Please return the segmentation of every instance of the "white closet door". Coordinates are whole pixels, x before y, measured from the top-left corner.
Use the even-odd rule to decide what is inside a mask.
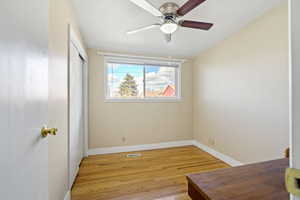
[[[291,147],[292,145],[291,152],[291,168],[295,168],[300,170],[300,111],[300,23],[299,19],[300,15],[300,0],[290,0],[290,12],[291,28],[290,32],[291,46],[291,67],[290,71],[291,75],[291,103],[292,101],[291,108],[291,124],[290,128],[291,134]],[[296,197],[292,196],[291,200],[300,200],[300,197]]]
[[[0,0],[0,22],[1,26],[0,35],[0,128],[1,132],[0,145],[0,200],[48,200],[48,143],[49,137],[42,138],[40,132],[43,126],[47,124],[48,112],[48,22],[48,1],[44,0],[29,0],[25,1],[15,0]],[[56,103],[50,102],[52,106],[56,106]],[[52,88],[57,86],[50,84]]]
[[[72,43],[70,49],[70,73],[69,71],[70,77],[70,103],[69,107],[70,111],[70,122],[69,148],[70,176],[70,186],[73,184],[79,169],[79,165],[83,157],[83,130],[84,132],[83,125],[83,62],[79,55],[77,50]]]

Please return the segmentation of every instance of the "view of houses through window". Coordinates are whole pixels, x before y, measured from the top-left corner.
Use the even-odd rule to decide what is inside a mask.
[[[124,99],[129,98],[143,99],[144,98],[175,98],[179,95],[177,94],[178,74],[178,68],[173,66],[160,66],[150,65],[130,64],[114,63],[110,62],[112,63],[107,63],[107,97],[110,98]]]

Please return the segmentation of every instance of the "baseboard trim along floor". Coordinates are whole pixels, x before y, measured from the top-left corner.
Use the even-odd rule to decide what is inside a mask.
[[[98,155],[115,153],[130,152],[148,150],[150,150],[168,148],[185,146],[192,145],[197,147],[219,159],[223,161],[231,166],[240,166],[244,164],[234,159],[211,148],[195,140],[184,140],[182,141],[178,141],[161,143],[151,144],[138,145],[130,146],[110,147],[91,149],[89,149],[88,154],[89,155]]]
[[[149,144],[140,145],[128,146],[108,147],[103,148],[89,149],[88,154],[89,155],[95,155],[108,154],[115,153],[130,152],[137,151],[150,150],[167,148],[184,146],[193,145],[194,140],[184,140],[182,141],[167,142],[163,143]]]
[[[65,196],[64,199],[65,200],[71,200],[71,193],[72,192],[68,191]]]
[[[233,167],[238,166],[240,166],[244,164],[242,163],[241,162],[236,160],[231,157],[221,153],[201,143],[195,140],[193,141],[193,145],[204,151],[205,151],[210,154],[226,163]]]

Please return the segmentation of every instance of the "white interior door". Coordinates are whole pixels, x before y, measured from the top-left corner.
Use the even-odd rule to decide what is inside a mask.
[[[70,133],[69,138],[69,144],[70,150],[69,148],[70,168],[70,186],[73,184],[75,179],[78,172],[80,163],[83,157],[83,144],[84,134],[83,136],[84,131],[83,108],[83,62],[75,46],[71,42],[70,47],[70,66],[69,75],[70,85],[69,83],[70,89],[69,98],[69,110],[70,114],[69,129]]]
[[[40,134],[41,127],[47,123],[48,90],[48,0],[28,0],[24,1],[16,0],[2,0],[0,3],[0,24],[1,28],[0,35],[0,128],[1,132],[0,147],[0,199],[11,200],[48,200],[48,145],[47,138],[42,138]]]
[[[291,80],[292,85],[291,96],[292,94],[291,115],[291,144],[292,148],[291,149],[291,167],[294,168],[300,169],[300,20],[299,22],[300,16],[300,0],[290,0],[291,30],[291,74],[292,82]],[[291,199],[300,200],[300,197],[293,197]]]

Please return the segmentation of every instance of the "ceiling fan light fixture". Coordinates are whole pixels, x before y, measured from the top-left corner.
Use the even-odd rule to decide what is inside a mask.
[[[129,0],[134,4],[155,16],[159,18],[160,22],[152,25],[133,30],[126,33],[131,34],[136,33],[154,28],[159,27],[161,31],[165,37],[167,42],[171,42],[172,34],[180,27],[191,28],[201,30],[208,30],[214,25],[211,23],[201,22],[197,21],[185,20],[178,20],[183,16],[184,16],[192,10],[207,0],[186,0],[186,3],[180,7],[176,3],[170,2],[166,2],[158,9],[148,2],[150,0]]]
[[[176,23],[172,22],[167,22],[163,24],[162,24],[160,28],[161,31],[166,34],[171,34],[173,33],[178,29],[178,25]]]

